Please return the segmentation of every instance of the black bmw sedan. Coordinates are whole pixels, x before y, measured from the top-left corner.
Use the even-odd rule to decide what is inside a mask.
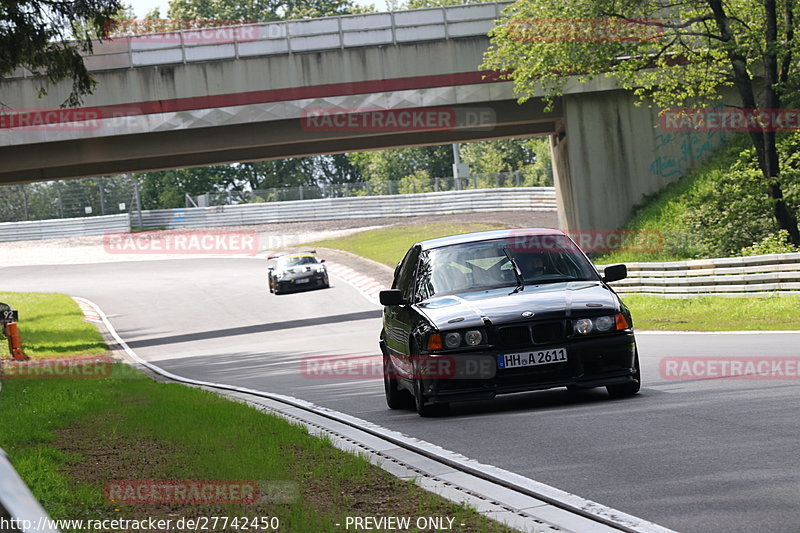
[[[380,344],[383,355],[385,393],[389,408],[414,407],[422,417],[442,413],[451,402],[492,399],[498,394],[566,387],[572,390],[605,386],[612,397],[634,396],[640,389],[640,368],[630,312],[607,283],[627,277],[625,265],[609,266],[601,277],[585,254],[562,231],[547,229],[526,229],[473,233],[424,241],[413,245],[396,268],[392,288],[379,293],[384,310]]]

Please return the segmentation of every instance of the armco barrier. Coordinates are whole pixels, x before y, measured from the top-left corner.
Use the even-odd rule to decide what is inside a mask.
[[[749,296],[788,295],[800,296],[800,253],[695,260],[670,262],[626,263],[628,270],[628,278],[611,283],[618,294],[649,294],[672,298],[680,298],[710,295],[734,297]],[[596,266],[602,273],[603,266]]]
[[[66,219],[54,219],[38,221],[29,221],[0,223],[0,242],[12,241],[35,240],[66,237],[97,235],[113,232],[130,232],[130,218],[128,214],[119,215],[113,215]]]
[[[227,226],[266,223],[363,218],[402,217],[488,211],[526,210],[531,211],[556,211],[555,189],[551,187],[521,187],[517,188],[486,189],[380,196],[370,196],[305,200],[195,208],[142,211],[142,229],[166,228],[171,229]]]
[[[58,533],[59,530],[54,528],[52,522],[13,467],[9,461],[4,451],[0,449],[0,519],[8,521],[6,525],[12,525],[18,527],[0,527],[0,531],[14,532],[18,531],[26,533],[34,531],[44,533]],[[28,524],[27,528],[17,526]]]

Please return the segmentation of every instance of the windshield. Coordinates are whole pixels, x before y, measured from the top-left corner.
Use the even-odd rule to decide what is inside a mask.
[[[566,236],[548,237],[556,245],[545,249],[539,246],[522,246],[519,237],[454,245],[428,250],[421,254],[417,279],[417,300],[424,300],[437,296],[504,287],[514,287],[519,285],[511,259],[518,265],[524,285],[573,281],[598,280],[598,275],[593,267],[570,239]]]
[[[317,264],[316,258],[312,256],[295,256],[291,257],[284,257],[278,260],[278,268],[288,268],[298,266],[313,264]]]

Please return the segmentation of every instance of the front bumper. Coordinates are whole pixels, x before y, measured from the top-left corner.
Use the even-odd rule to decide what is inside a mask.
[[[508,353],[563,348],[567,350],[567,362],[537,366],[497,370],[493,377],[486,379],[459,378],[455,379],[422,379],[423,392],[429,403],[453,402],[491,399],[500,394],[540,390],[568,386],[580,388],[590,388],[629,383],[635,379],[636,371],[635,365],[636,345],[633,331],[598,337],[568,340],[552,346],[538,346],[525,349],[493,350],[482,353],[497,369],[497,355]],[[449,357],[457,358],[459,354],[448,354]]]
[[[328,278],[327,274],[323,272],[319,273],[314,272],[304,276],[298,276],[291,278],[284,278],[276,281],[276,286],[280,291],[301,290],[311,288],[317,288],[325,286],[328,282]]]

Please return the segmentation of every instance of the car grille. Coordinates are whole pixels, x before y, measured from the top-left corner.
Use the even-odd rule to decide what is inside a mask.
[[[520,325],[501,326],[496,329],[496,346],[499,348],[518,348],[530,346],[556,343],[566,339],[566,328],[565,321],[560,320],[558,321],[550,321]]]

